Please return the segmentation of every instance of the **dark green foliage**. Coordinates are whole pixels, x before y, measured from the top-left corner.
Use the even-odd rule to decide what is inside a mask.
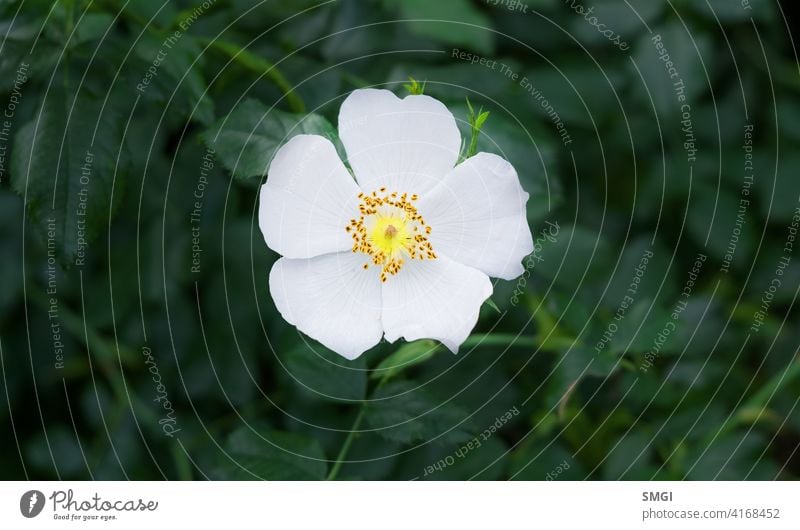
[[[629,46],[625,51],[562,1],[492,2],[463,0],[217,1],[205,12],[190,0],[30,0],[0,4],[0,395],[9,399],[0,409],[0,479],[342,479],[503,480],[796,479],[800,476],[800,335],[797,306],[800,260],[795,221],[800,205],[800,103],[796,53],[775,0],[750,0],[751,10],[736,2],[594,0],[594,15]],[[489,151],[510,160],[530,197],[526,212],[536,245],[519,280],[497,282],[473,334],[455,356],[433,340],[381,343],[356,361],[346,361],[284,322],[268,293],[268,274],[278,256],[266,247],[258,226],[258,189],[278,148],[296,134],[320,134],[330,139],[347,162],[336,130],[339,106],[351,90],[368,86],[435,96],[452,110],[462,134],[462,156]],[[678,74],[673,78],[654,41],[658,34]]]

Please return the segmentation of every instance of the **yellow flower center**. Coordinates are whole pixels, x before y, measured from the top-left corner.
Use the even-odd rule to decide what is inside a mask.
[[[385,282],[389,275],[394,275],[399,272],[406,259],[436,259],[436,255],[427,237],[431,231],[413,203],[418,199],[417,195],[400,194],[396,192],[386,193],[386,187],[368,194],[360,193],[359,218],[351,219],[345,230],[354,238],[353,252],[361,252],[369,256],[369,261],[362,266],[367,270],[370,264],[381,267],[380,279]]]

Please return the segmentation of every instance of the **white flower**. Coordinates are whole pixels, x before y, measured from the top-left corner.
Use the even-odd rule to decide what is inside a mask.
[[[281,315],[301,331],[349,360],[357,357],[384,338],[388,341],[435,338],[455,353],[477,323],[480,306],[493,292],[489,276],[512,280],[523,272],[521,260],[534,249],[524,210],[528,195],[521,187],[513,166],[495,154],[479,153],[456,166],[462,140],[454,117],[440,101],[420,94],[400,99],[388,90],[366,89],[353,91],[342,104],[339,115],[339,132],[355,181],[339,157],[331,141],[319,135],[299,135],[290,139],[275,155],[260,193],[259,223],[267,245],[283,256],[274,264],[269,277],[270,292]]]

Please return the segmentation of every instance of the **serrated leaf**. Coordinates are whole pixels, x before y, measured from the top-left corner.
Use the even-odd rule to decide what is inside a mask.
[[[432,396],[422,388],[416,388],[414,384],[404,381],[396,381],[381,387],[376,391],[366,410],[365,418],[368,425],[376,430],[377,434],[389,440],[405,444],[436,439],[436,443],[448,444],[461,442],[471,438],[469,421],[462,422],[469,414],[451,402],[441,402]]]
[[[215,150],[223,166],[234,174],[234,178],[245,179],[264,175],[277,149],[292,137],[299,134],[315,134],[325,136],[333,141],[336,137],[335,128],[323,117],[313,113],[305,116],[292,114],[269,108],[256,100],[248,99],[231,112],[227,117],[220,120],[203,135],[207,145]]]
[[[32,50],[30,42],[21,39],[17,41],[7,40],[3,43],[0,55],[0,92],[9,92],[15,89],[22,89],[27,93],[27,86],[32,79],[39,79],[50,75],[59,55],[59,49],[49,41],[42,41]]]
[[[323,452],[317,441],[298,434],[260,429],[254,430],[248,427],[243,427],[231,434],[226,444],[226,451],[229,457],[221,456],[219,471],[223,478],[229,480],[245,479],[250,480],[260,479],[265,480],[320,480],[325,477],[327,466]]]
[[[109,221],[121,199],[126,166],[126,153],[120,150],[125,119],[112,105],[103,107],[103,98],[95,96],[84,88],[76,92],[68,83],[58,84],[50,92],[32,121],[21,127],[14,140],[14,148],[11,159],[12,184],[15,190],[26,198],[26,205],[43,238],[51,238],[56,246],[58,257],[64,262],[69,262],[109,225]],[[117,179],[112,202],[112,184]],[[70,79],[80,79],[74,72]]]
[[[141,69],[140,77],[136,79],[136,88],[145,98],[163,103],[169,101],[171,106],[183,114],[191,114],[191,119],[196,120],[205,125],[210,124],[214,118],[214,104],[207,90],[207,86],[200,69],[203,62],[197,59],[203,57],[202,50],[192,36],[184,34],[176,40],[167,41],[145,32],[136,46],[135,53],[141,63],[136,66]],[[152,71],[156,73],[149,78],[148,84],[142,83]],[[145,85],[142,90],[138,85]]]
[[[298,386],[311,393],[316,397],[334,400],[360,400],[364,398],[366,390],[367,378],[365,365],[361,359],[345,364],[340,363],[341,357],[322,347],[311,349],[301,346],[289,351],[282,359],[294,385]]]

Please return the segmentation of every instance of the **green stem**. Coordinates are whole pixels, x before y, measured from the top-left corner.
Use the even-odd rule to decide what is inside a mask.
[[[328,475],[325,480],[335,480],[346,457],[359,428],[364,418],[368,402],[365,400],[360,405],[359,410],[346,438]],[[383,386],[390,378],[392,372],[387,372],[379,381],[375,387],[373,393]]]
[[[292,86],[275,65],[245,49],[241,48],[237,45],[226,41],[205,39],[199,38],[198,40],[220,52],[239,64],[239,65],[256,73],[268,77],[284,94],[288,104],[292,111],[296,113],[305,113],[306,107],[301,97],[294,91]]]
[[[468,147],[466,157],[464,158],[469,158],[473,156],[477,153],[477,147],[479,136],[479,131],[473,127],[471,131],[471,135],[470,142]]]
[[[326,479],[327,481],[335,480],[345,459],[355,437],[356,432],[359,428],[363,420],[366,409],[366,402],[363,402],[360,407],[358,413],[342,446],[338,454],[335,462],[331,470]]]
[[[571,339],[562,339],[566,344],[555,344],[551,339],[544,345],[539,337],[520,336],[510,334],[473,334],[465,340],[462,347],[489,346],[501,346],[535,348],[540,346],[544,349],[557,349],[562,346],[569,346],[575,341]],[[344,441],[326,480],[333,480],[337,477],[364,418],[367,406],[367,401],[362,401],[355,419]],[[396,372],[387,369],[379,381],[373,392],[385,384]]]

